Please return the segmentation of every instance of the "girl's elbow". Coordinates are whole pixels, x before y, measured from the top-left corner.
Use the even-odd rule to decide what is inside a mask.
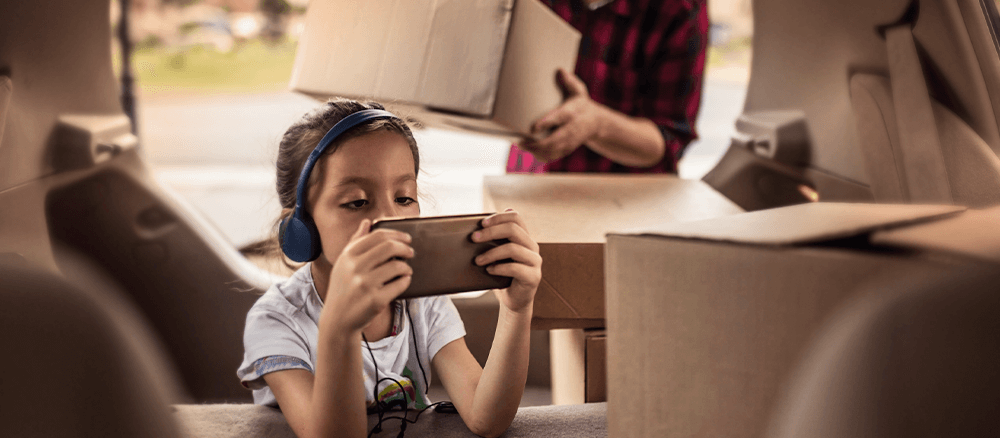
[[[513,419],[504,422],[484,420],[469,422],[467,425],[473,434],[486,438],[494,438],[498,437],[504,433],[510,425]]]
[[[496,438],[500,436],[507,428],[499,429],[494,429],[474,427],[470,427],[470,430],[476,435],[485,438]]]

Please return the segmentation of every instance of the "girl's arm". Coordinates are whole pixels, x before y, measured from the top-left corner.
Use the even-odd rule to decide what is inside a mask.
[[[315,369],[315,375],[303,370],[289,370],[265,374],[264,379],[274,394],[290,426],[299,438],[326,437],[364,437],[367,433],[366,401],[360,345],[362,329],[410,285],[412,269],[403,261],[392,258],[410,258],[413,254],[409,236],[398,231],[380,230],[369,233],[370,221],[364,220],[350,242],[338,258],[333,268],[320,320]]]
[[[496,292],[501,305],[495,337],[485,368],[481,368],[469,351],[463,338],[452,342],[441,349],[433,359],[433,364],[454,404],[470,430],[478,435],[492,437],[502,434],[509,426],[515,415],[522,396],[526,380],[530,345],[530,326],[533,298],[541,278],[541,258],[538,254],[538,246],[528,235],[522,219],[512,210],[483,219],[484,229],[472,236],[475,242],[506,239],[511,242],[493,249],[476,259],[477,264],[484,265],[510,258],[513,262],[488,267],[489,273],[513,277],[512,286]]]
[[[360,343],[361,339],[359,334],[355,336],[331,336],[324,339],[321,334],[317,352],[316,375],[301,369],[281,371],[264,375],[264,379],[274,394],[288,423],[299,438],[316,437],[361,437],[366,435],[367,422],[364,403],[365,398],[362,371]]]

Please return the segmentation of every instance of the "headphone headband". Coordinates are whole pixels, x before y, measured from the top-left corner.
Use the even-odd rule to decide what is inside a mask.
[[[350,114],[334,125],[324,136],[309,156],[300,174],[296,191],[296,197],[294,213],[289,217],[283,220],[279,228],[279,239],[282,250],[292,261],[303,262],[314,260],[321,254],[321,244],[318,231],[313,220],[304,208],[306,189],[312,169],[327,147],[337,138],[345,132],[354,127],[373,120],[391,118],[400,119],[389,111],[374,109],[366,109]]]
[[[373,109],[367,109],[355,112],[345,117],[334,125],[324,136],[316,147],[309,156],[303,168],[299,178],[296,194],[295,215],[299,216],[303,208],[306,189],[311,172],[316,163],[328,146],[341,135],[348,130],[361,124],[374,120],[388,118],[400,119],[395,115],[385,110]]]

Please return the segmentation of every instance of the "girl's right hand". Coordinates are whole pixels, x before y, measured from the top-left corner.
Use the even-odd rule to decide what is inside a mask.
[[[330,305],[324,307],[323,316],[329,315],[334,318],[332,322],[344,333],[360,332],[367,325],[400,294],[407,289],[411,282],[412,268],[403,260],[413,257],[414,251],[410,246],[411,238],[409,234],[394,230],[382,229],[370,232],[371,221],[365,218],[332,267],[326,300]]]

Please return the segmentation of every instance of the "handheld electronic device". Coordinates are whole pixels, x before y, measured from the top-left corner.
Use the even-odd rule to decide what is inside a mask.
[[[509,287],[512,281],[511,277],[496,276],[488,273],[485,267],[476,265],[473,258],[493,248],[508,242],[505,240],[477,243],[471,240],[472,232],[483,228],[480,222],[491,214],[476,214],[472,215],[446,216],[381,220],[373,223],[372,230],[383,228],[398,230],[410,234],[415,256],[407,261],[414,270],[410,286],[399,297],[407,298]]]

